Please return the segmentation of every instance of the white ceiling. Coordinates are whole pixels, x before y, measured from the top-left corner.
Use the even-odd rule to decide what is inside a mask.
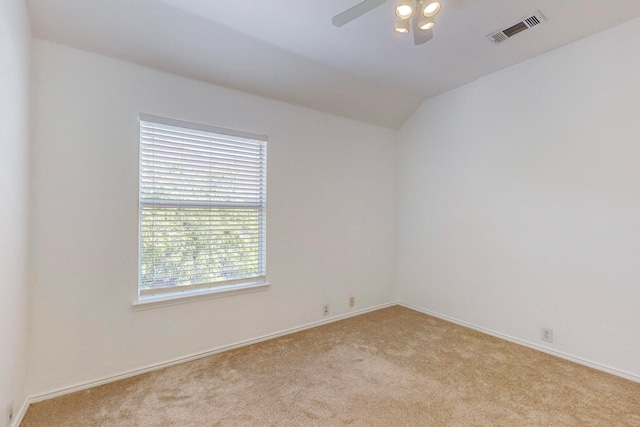
[[[441,0],[443,8],[437,16],[433,39],[424,45],[414,47],[411,36],[398,35],[391,30],[394,21],[393,0],[339,29],[331,25],[331,18],[362,0],[267,0],[261,1],[169,0],[27,0],[35,36],[216,84],[391,128],[398,128],[425,99],[519,62],[639,16],[640,0]],[[549,22],[530,29],[499,45],[493,45],[484,38],[487,34],[507,27],[536,10],[541,10]]]

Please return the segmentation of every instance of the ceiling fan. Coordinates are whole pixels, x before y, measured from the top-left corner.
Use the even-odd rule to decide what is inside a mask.
[[[394,31],[398,33],[405,34],[410,32],[411,26],[413,29],[414,41],[415,45],[423,44],[433,38],[433,28],[435,24],[434,16],[440,11],[441,5],[439,1],[433,0],[398,0],[395,9],[395,13],[398,18],[394,27]],[[387,2],[387,0],[365,0],[355,6],[333,17],[331,23],[335,26],[340,27],[350,22]]]

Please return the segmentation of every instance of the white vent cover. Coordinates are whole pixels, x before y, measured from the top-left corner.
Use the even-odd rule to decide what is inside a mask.
[[[547,21],[543,14],[539,11],[536,12],[521,19],[521,20],[505,29],[487,35],[486,38],[493,43],[497,44],[505,41],[517,34],[530,28],[538,25]]]

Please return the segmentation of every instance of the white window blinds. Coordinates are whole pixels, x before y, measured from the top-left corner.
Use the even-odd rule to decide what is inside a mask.
[[[265,282],[266,186],[266,137],[144,115],[140,115],[140,196],[139,245],[139,294],[141,298],[200,289]]]

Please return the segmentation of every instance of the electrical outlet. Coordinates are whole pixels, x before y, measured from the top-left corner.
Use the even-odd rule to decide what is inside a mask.
[[[329,314],[329,304],[325,304],[323,307],[323,315],[325,316]]]
[[[349,307],[354,307],[355,305],[355,296],[354,298],[353,296],[349,298]]]
[[[543,328],[545,327],[541,328],[541,338],[544,342],[545,341],[552,343],[553,341],[553,330],[549,328]]]
[[[13,420],[13,404],[14,403],[10,402],[6,405],[6,425],[7,427],[11,426],[11,424]]]

